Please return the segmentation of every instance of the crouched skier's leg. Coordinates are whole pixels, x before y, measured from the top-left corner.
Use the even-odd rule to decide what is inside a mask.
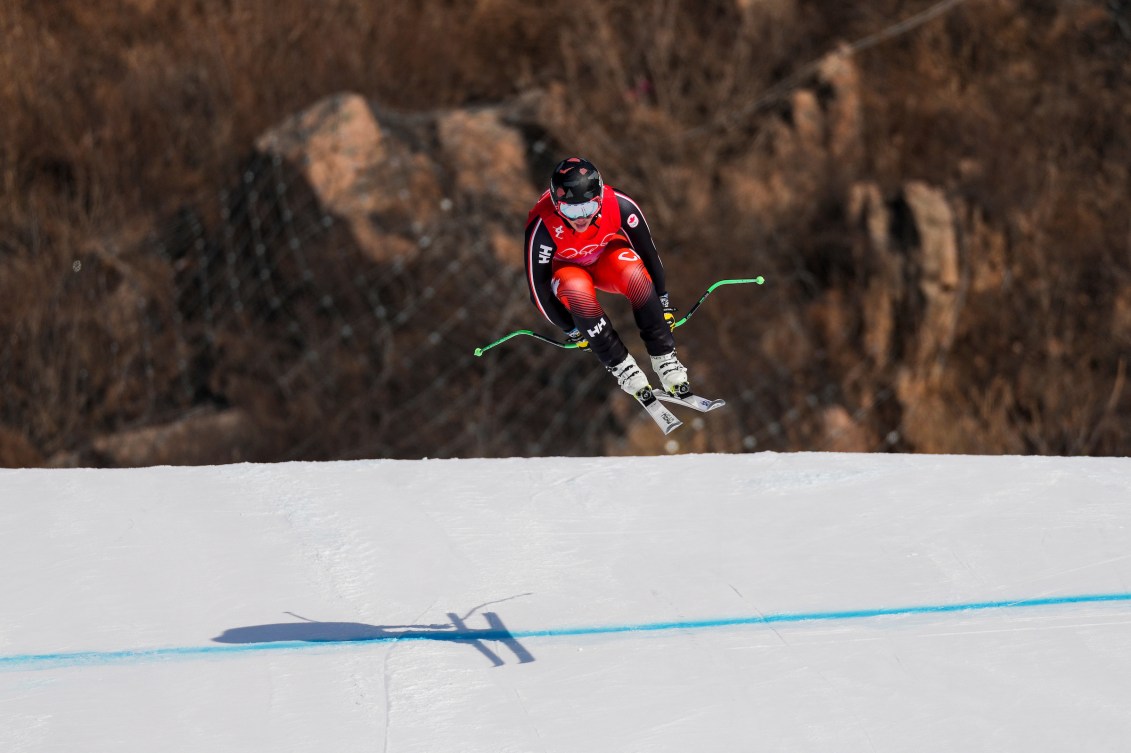
[[[639,256],[627,246],[609,249],[597,263],[597,284],[600,289],[621,293],[630,301],[638,328],[654,370],[659,377],[664,390],[674,394],[689,391],[687,370],[676,356],[674,338],[671,328],[664,317],[663,308],[647,270]]]
[[[578,266],[566,265],[555,270],[553,281],[555,294],[570,311],[576,324],[588,339],[590,349],[617,380],[620,387],[630,394],[635,395],[643,389],[650,388],[648,380],[627,349],[606,315],[597,298],[594,282],[587,269]]]

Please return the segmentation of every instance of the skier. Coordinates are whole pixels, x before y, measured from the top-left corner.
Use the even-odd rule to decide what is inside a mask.
[[[630,301],[637,327],[663,389],[673,395],[691,394],[686,367],[676,357],[674,339],[675,312],[666,289],[664,269],[643,214],[636,201],[605,183],[595,165],[579,157],[570,157],[557,164],[551,176],[550,187],[531,210],[525,230],[525,264],[532,302],[549,321],[561,328],[578,347],[592,351],[617,380],[621,389],[638,398],[652,391],[652,386],[609,321],[595,294],[597,290],[621,294]]]

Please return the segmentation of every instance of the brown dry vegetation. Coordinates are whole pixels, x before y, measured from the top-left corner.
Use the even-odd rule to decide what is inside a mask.
[[[1127,0],[966,0],[914,28],[891,28],[933,5],[925,0],[632,2],[587,0],[546,6],[514,0],[418,3],[396,0],[265,0],[100,2],[8,0],[0,9],[0,321],[6,340],[0,364],[0,464],[33,464],[86,443],[99,433],[135,427],[234,399],[168,328],[136,336],[138,312],[124,290],[145,292],[145,321],[173,321],[179,305],[170,275],[146,255],[143,239],[185,207],[233,182],[263,131],[327,95],[349,90],[402,113],[499,102],[536,90],[547,92],[552,117],[526,125],[532,138],[590,156],[614,183],[643,199],[685,303],[711,279],[759,271],[771,281],[751,315],[705,308],[697,355],[722,354],[712,382],[723,394],[740,395],[751,367],[773,380],[743,421],[786,422],[775,448],[831,447],[849,415],[856,449],[1127,455],[1131,450],[1131,399],[1123,385],[1131,334],[1131,8]],[[909,181],[937,190],[953,211],[960,261],[941,325],[921,289]],[[336,457],[357,453],[357,433],[293,451],[310,419],[255,457]],[[812,63],[852,43],[859,101],[853,110]],[[785,133],[803,133],[807,101],[828,119],[815,130],[821,159],[803,150],[794,161]],[[882,216],[898,270],[892,274],[865,224]],[[78,258],[96,261],[77,296],[66,273]],[[113,375],[99,371],[100,359],[111,349],[126,366]],[[744,430],[737,429],[714,449],[742,450]],[[821,129],[858,121],[858,140]],[[851,198],[878,195],[869,216]],[[540,185],[545,165],[532,153],[532,174]],[[203,373],[185,385],[184,361]],[[814,397],[837,410],[813,411]]]

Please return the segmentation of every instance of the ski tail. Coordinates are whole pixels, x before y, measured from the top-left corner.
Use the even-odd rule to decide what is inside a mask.
[[[682,425],[682,421],[670,411],[650,388],[645,388],[636,393],[635,398],[665,435],[669,434]]]

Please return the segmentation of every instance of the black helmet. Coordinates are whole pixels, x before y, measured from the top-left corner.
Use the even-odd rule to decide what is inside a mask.
[[[574,210],[562,210],[562,205],[594,204],[600,200],[603,184],[600,173],[592,163],[580,157],[570,157],[559,163],[555,168],[551,177],[550,189],[552,201],[564,216],[577,215],[571,218],[588,216],[596,212],[598,206],[588,206],[579,214]]]

